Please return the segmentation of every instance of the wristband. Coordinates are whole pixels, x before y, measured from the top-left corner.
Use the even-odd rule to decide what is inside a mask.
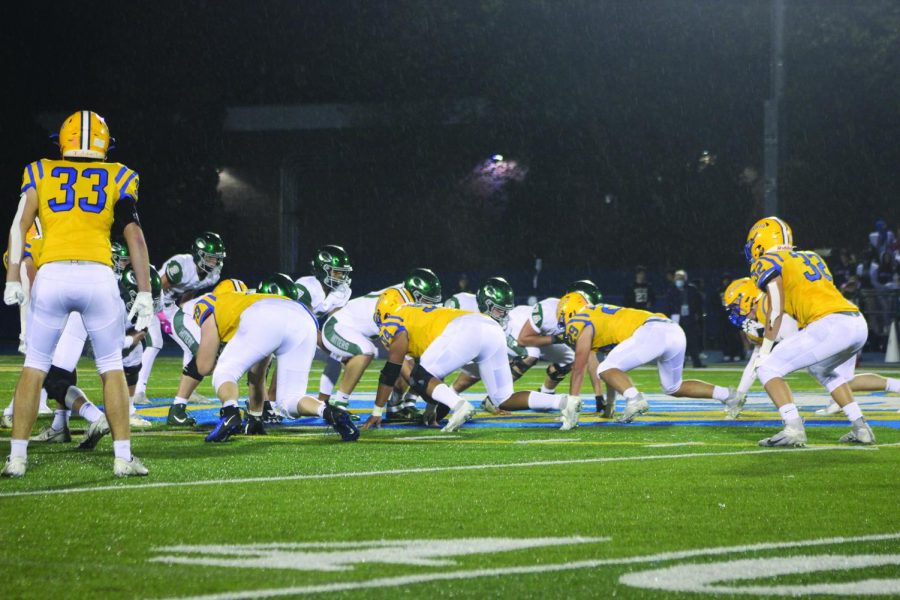
[[[383,413],[384,409],[385,408],[377,405],[377,404],[373,406],[373,407],[371,415],[374,417],[381,417]]]

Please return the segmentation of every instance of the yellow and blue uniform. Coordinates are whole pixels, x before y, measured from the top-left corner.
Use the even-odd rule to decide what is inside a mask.
[[[39,221],[37,218],[29,229],[26,235],[22,259],[30,257],[37,263],[43,241]],[[3,260],[4,268],[8,268],[8,250],[3,253]]]
[[[568,343],[574,346],[585,328],[590,324],[593,328],[592,351],[607,351],[632,336],[637,329],[650,319],[669,320],[663,314],[605,304],[599,304],[586,307],[569,319],[566,325],[565,335]]]
[[[110,232],[114,219],[114,205],[127,196],[137,202],[139,178],[136,172],[119,163],[42,159],[27,165],[23,175],[22,192],[33,188],[38,194],[38,214],[43,230],[43,245],[39,256],[34,257],[37,266],[53,261],[76,260],[95,262],[111,266]]]
[[[198,325],[202,325],[210,315],[215,315],[215,319],[220,341],[224,343],[230,341],[238,329],[242,313],[255,303],[262,300],[275,299],[286,302],[294,302],[282,296],[271,294],[263,294],[244,292],[231,292],[223,294],[206,294],[199,299],[195,305],[193,318]]]
[[[379,337],[384,347],[389,347],[397,335],[403,331],[407,332],[409,343],[407,354],[415,358],[419,358],[436,338],[441,335],[451,321],[462,316],[477,313],[451,308],[420,304],[407,304],[399,307],[392,313],[384,316],[379,329]]]
[[[784,312],[794,317],[801,329],[828,315],[843,312],[859,312],[858,307],[846,299],[834,285],[832,276],[826,264],[820,256],[810,251],[778,250],[766,253],[751,262],[751,278],[761,290],[765,290],[769,282],[778,275],[782,276],[784,292]]]

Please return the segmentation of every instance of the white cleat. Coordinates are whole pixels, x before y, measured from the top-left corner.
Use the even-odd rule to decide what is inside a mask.
[[[137,457],[132,456],[131,461],[126,461],[120,458],[115,458],[114,462],[113,471],[115,476],[121,478],[131,476],[146,476],[150,473]]]
[[[476,411],[475,407],[463,399],[457,406],[446,425],[442,428],[442,432],[448,433],[457,431],[463,424],[474,416]]]
[[[13,424],[12,415],[3,414],[0,418],[0,427],[7,429],[11,429]]]
[[[51,427],[53,426],[47,426],[36,435],[29,439],[30,441],[44,443],[66,443],[71,441],[71,436],[68,427],[64,427],[62,430],[56,430]]]
[[[489,397],[486,397],[481,403],[481,408],[482,410],[491,414],[499,414],[500,411]]]
[[[747,399],[746,392],[741,392],[733,388],[729,388],[729,397],[724,401],[726,417],[728,419],[736,419],[742,411]]]
[[[798,426],[786,425],[784,429],[778,433],[770,437],[759,441],[757,445],[767,447],[802,447],[806,445],[807,438],[804,428],[802,424]]]
[[[210,399],[194,391],[189,398],[189,402],[199,404],[207,404],[211,403]]]
[[[844,443],[875,444],[875,435],[868,423],[861,417],[852,423],[852,430],[840,438],[840,442]]]
[[[110,432],[108,422],[104,414],[98,420],[89,424],[82,439],[77,447],[80,450],[90,450],[94,449],[101,438]]]
[[[27,458],[23,457],[8,457],[2,471],[0,471],[0,476],[7,477],[21,477],[25,475],[27,467]]]
[[[583,402],[580,397],[569,395],[565,401],[565,406],[561,411],[561,415],[562,424],[559,431],[568,431],[577,427]]]
[[[142,429],[151,428],[153,423],[141,417],[139,414],[136,413],[129,416],[129,423],[131,428]]]
[[[139,405],[150,404],[147,397],[146,392],[138,392],[134,394],[132,400],[132,404]]]
[[[832,401],[826,408],[815,410],[815,414],[820,415],[833,415],[838,413],[842,410],[836,402]]]
[[[635,417],[645,413],[649,410],[649,405],[642,393],[638,393],[638,395],[631,399],[626,401],[626,405],[622,416],[617,419],[618,422],[629,423],[633,421]]]
[[[55,412],[47,405],[46,401],[42,401],[39,405],[38,411],[38,415],[51,415]]]

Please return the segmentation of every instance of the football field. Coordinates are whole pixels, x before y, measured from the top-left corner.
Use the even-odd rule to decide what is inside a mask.
[[[740,420],[726,422],[717,402],[674,399],[659,395],[655,369],[633,371],[638,387],[650,393],[651,411],[629,426],[598,418],[587,401],[580,428],[559,433],[553,413],[482,414],[454,434],[402,424],[364,432],[357,443],[344,443],[318,419],[302,419],[269,428],[267,436],[237,436],[224,445],[203,443],[204,430],[168,429],[164,419],[180,373],[180,359],[158,359],[148,392],[154,401],[138,409],[155,427],[133,434],[133,450],[151,471],[149,478],[113,479],[111,440],[106,436],[92,453],[74,450],[84,421],[71,418],[73,444],[29,445],[29,471],[23,480],[0,480],[0,595],[5,598],[251,598],[323,595],[349,597],[664,598],[900,596],[900,398],[882,393],[859,394],[859,401],[879,440],[876,447],[850,447],[837,442],[849,428],[842,414],[826,418],[813,412],[827,404],[827,396],[806,373],[790,377],[810,437],[807,449],[761,449],[756,442],[780,429],[778,414],[757,385]],[[352,410],[365,420],[381,366],[375,363],[365,375]],[[685,377],[736,386],[739,366],[686,371]],[[22,357],[1,357],[0,393],[10,398]],[[90,362],[83,360],[79,385],[96,401],[100,390]],[[217,404],[191,404],[190,411],[207,430],[217,416]],[[538,388],[544,371],[536,367],[517,383],[517,390]],[[0,451],[8,453],[9,430],[1,430]],[[310,386],[315,389],[321,366],[317,362]],[[198,392],[213,397],[207,379]],[[876,371],[896,378],[900,371]],[[34,432],[50,421],[42,416]]]

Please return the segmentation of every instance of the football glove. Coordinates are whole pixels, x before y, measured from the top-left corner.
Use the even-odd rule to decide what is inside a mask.
[[[566,336],[564,332],[560,332],[552,336],[552,344],[556,345],[559,344],[566,344]]]
[[[164,311],[159,311],[156,315],[160,322],[162,332],[171,335],[173,332],[173,327],[171,323],[167,318]]]
[[[147,328],[153,315],[153,300],[150,292],[138,292],[133,303],[131,310],[128,315],[128,319],[130,320],[137,316],[134,327],[138,331],[143,330]]]
[[[10,306],[14,304],[23,305],[26,303],[26,296],[23,288],[20,282],[14,281],[8,281],[5,286],[4,295],[4,300],[5,304]]]

